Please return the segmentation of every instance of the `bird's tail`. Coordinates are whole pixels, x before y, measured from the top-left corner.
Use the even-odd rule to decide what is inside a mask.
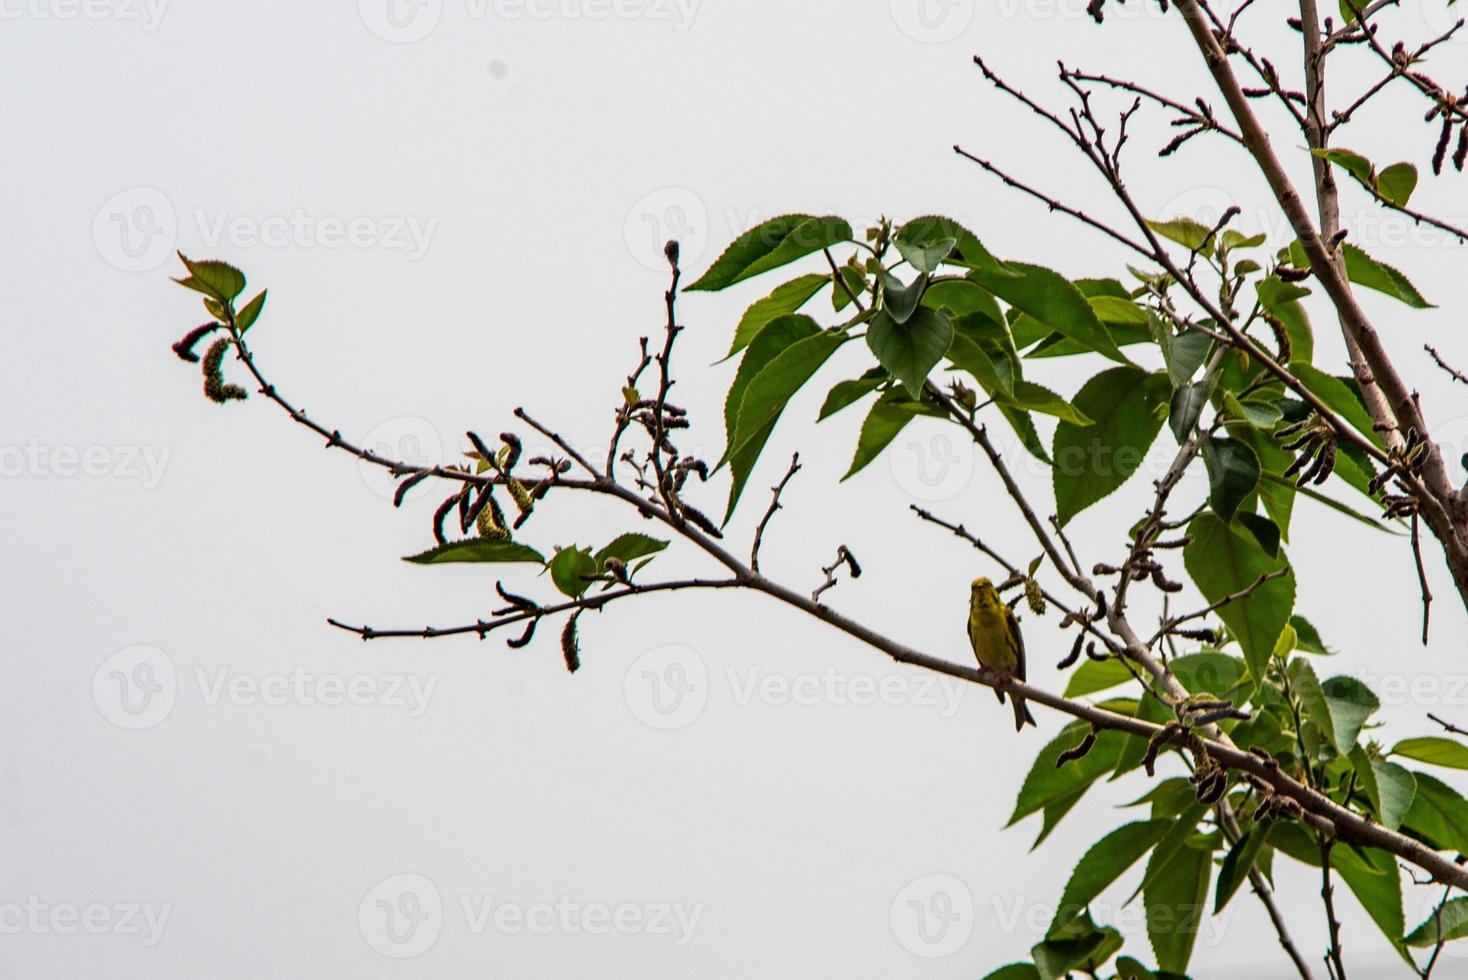
[[[1036,723],[1029,711],[1023,698],[1011,692],[1010,697],[1014,714],[1017,731],[1022,731],[1026,724],[1037,727]]]

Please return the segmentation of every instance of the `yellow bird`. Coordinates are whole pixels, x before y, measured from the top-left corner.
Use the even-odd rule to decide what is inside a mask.
[[[990,669],[1025,681],[1026,675],[1024,644],[1017,620],[1012,610],[1005,604],[989,578],[981,577],[972,582],[968,629],[969,638],[978,663]],[[1021,731],[1026,723],[1036,725],[1022,698],[1010,692],[1017,731]],[[995,689],[1000,703],[1005,701],[1004,691]]]

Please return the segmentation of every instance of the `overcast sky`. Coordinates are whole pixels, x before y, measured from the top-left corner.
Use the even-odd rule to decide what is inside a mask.
[[[0,693],[0,978],[975,976],[1025,953],[1042,933],[1071,866],[1092,840],[1140,812],[1114,809],[1147,791],[1142,776],[1098,788],[1034,854],[1035,821],[1002,832],[1026,768],[1061,720],[1039,710],[1040,731],[1017,735],[989,692],[935,682],[759,596],[688,594],[620,605],[583,621],[583,670],[568,677],[550,628],[523,652],[472,639],[364,643],[326,626],[327,615],[380,627],[470,623],[496,606],[489,570],[419,567],[397,560],[431,544],[432,494],[393,511],[389,487],[263,401],[214,406],[167,346],[202,320],[196,298],[169,283],[172,250],[238,263],[271,300],[252,336],[260,365],[290,398],[351,438],[415,459],[454,459],[466,428],[501,432],[522,403],[585,446],[601,445],[639,335],[659,329],[668,237],[698,271],[743,230],[782,212],[958,216],[996,253],[1080,276],[1125,275],[1118,247],[1008,191],[951,152],[959,142],[1104,215],[1117,210],[1064,144],[983,84],[971,54],[1053,101],[1055,59],[1213,98],[1179,19],[1133,0],[1096,28],[1078,0],[733,1],[729,0],[251,0],[0,0],[0,123],[9,137],[0,170],[0,342],[4,667]],[[966,584],[996,567],[906,512],[914,500],[968,523],[1017,562],[1036,554],[993,476],[950,430],[918,423],[866,472],[842,485],[860,413],[813,426],[824,385],[791,405],[729,533],[743,543],[792,450],[806,461],[769,533],[765,569],[798,590],[813,589],[839,543],[856,552],[867,574],[826,594],[830,604],[927,651],[963,662]],[[1428,734],[1427,709],[1468,722],[1465,616],[1435,555],[1433,644],[1419,648],[1415,580],[1406,544],[1302,503],[1291,542],[1303,612],[1340,653],[1324,671],[1355,671],[1375,683],[1396,735]],[[1356,242],[1404,269],[1441,309],[1421,312],[1365,296],[1454,460],[1468,444],[1468,400],[1425,365],[1423,341],[1468,362],[1459,304],[1463,253],[1448,240],[1382,218],[1347,195]],[[1158,218],[1243,205],[1245,225],[1283,239],[1260,182],[1234,149],[1200,139],[1165,164],[1150,155],[1172,132],[1154,115],[1133,136],[1130,186]],[[740,310],[779,281],[683,299],[679,397],[696,421],[685,447],[718,456],[727,344]],[[1243,894],[1199,938],[1194,977],[1290,975],[1258,903]],[[1411,98],[1391,96],[1346,141],[1364,151],[1425,163],[1434,139]],[[525,530],[536,546],[592,544],[646,525],[612,507],[560,500]],[[1085,563],[1116,557],[1146,477],[1074,522]],[[1275,876],[1298,937],[1314,958],[1324,942],[1316,873],[1278,861]],[[1345,943],[1354,978],[1399,976],[1401,967],[1350,898]],[[1026,619],[1033,681],[1063,688],[1055,616]],[[1135,871],[1096,908],[1150,962],[1138,908],[1123,909]],[[1464,217],[1463,176],[1421,188],[1421,204]],[[1033,376],[1070,395],[1098,364],[1047,362]],[[1439,0],[1393,20],[1409,38],[1449,22]],[[1260,11],[1247,16],[1282,66],[1297,45]],[[1316,307],[1319,364],[1345,371],[1333,323]],[[1048,477],[1004,439],[1025,486],[1048,500]],[[648,571],[709,571],[696,555],[670,551]],[[1436,69],[1462,82],[1468,48],[1452,46]],[[824,376],[851,377],[867,355],[850,350]],[[523,567],[505,573],[513,588],[549,594]],[[1434,896],[1407,888],[1409,927]]]

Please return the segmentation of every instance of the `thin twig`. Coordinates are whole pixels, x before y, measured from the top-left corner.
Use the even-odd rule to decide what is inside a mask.
[[[832,271],[834,284],[844,291],[859,312],[864,312],[865,308],[859,298],[846,281],[836,264],[829,247],[823,249],[823,253]]]
[[[1435,930],[1437,940],[1429,959],[1423,968],[1420,975],[1423,980],[1429,980],[1445,944],[1449,940],[1442,930],[1442,912],[1452,892],[1452,886],[1447,886],[1433,913]]]
[[[1429,354],[1438,367],[1449,374],[1455,380],[1464,384],[1468,384],[1468,377],[1461,372],[1447,364],[1432,345],[1424,345],[1424,348]]]
[[[661,592],[695,589],[719,589],[739,587],[742,583],[736,578],[724,579],[688,579],[656,583],[647,585],[631,584],[622,589],[576,598],[558,604],[517,610],[472,624],[449,627],[426,627],[422,629],[375,629],[369,626],[353,626],[333,618],[326,620],[332,626],[357,635],[366,640],[385,638],[418,638],[429,639],[475,633],[483,640],[490,632],[515,624],[539,619],[565,612],[581,610],[597,610],[610,603],[624,598]]]
[[[753,540],[750,562],[750,569],[756,572],[759,570],[759,554],[766,528],[775,513],[782,508],[780,497],[786,486],[800,469],[799,452],[792,454],[790,466],[786,473],[776,486],[772,487],[772,497],[769,507],[757,527]]]
[[[1235,142],[1242,144],[1242,137],[1216,120],[1209,107],[1207,112],[1202,111],[1206,104],[1191,106],[1179,102],[1137,83],[1101,74],[1094,74],[1071,69],[1070,75],[1079,81],[1097,83],[1145,97],[1162,106],[1174,110],[1208,131],[1217,132]]]
[[[1334,903],[1334,892],[1331,873],[1331,853],[1334,842],[1322,833],[1320,846],[1322,866],[1322,896],[1328,924],[1329,950],[1326,959],[1327,968],[1333,980],[1347,980],[1342,958],[1342,949],[1340,937],[1340,923],[1336,915]]]
[[[1422,626],[1421,641],[1424,646],[1428,645],[1430,618],[1430,610],[1433,596],[1428,584],[1420,543],[1418,514],[1414,512],[1412,516],[1411,529],[1411,545],[1418,578],[1422,604]]]
[[[1468,737],[1468,731],[1448,722],[1436,715],[1428,712],[1427,717],[1431,720],[1442,726],[1446,732],[1463,736]]]
[[[1129,237],[1105,223],[1019,180],[989,161],[968,152],[958,145],[954,145],[954,151],[1000,179],[1005,185],[1018,190],[1042,202],[1053,212],[1063,213],[1105,234],[1120,243],[1145,256],[1151,257],[1150,251]]]
[[[1243,589],[1225,596],[1201,610],[1167,620],[1164,625],[1148,642],[1149,647],[1155,644],[1162,636],[1174,632],[1179,625],[1194,620],[1204,618],[1222,607],[1247,598],[1268,582],[1290,573],[1288,568],[1282,568],[1261,574],[1251,583]]]

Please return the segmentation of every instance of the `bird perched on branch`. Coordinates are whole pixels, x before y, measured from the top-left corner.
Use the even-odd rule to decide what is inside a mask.
[[[982,666],[1022,681],[1026,679],[1025,656],[1022,636],[1014,613],[1004,602],[989,578],[981,577],[972,582],[968,629],[969,638],[977,660]],[[1022,697],[1010,692],[1017,731],[1021,731],[1026,723],[1036,725]],[[1002,704],[1005,699],[1005,693],[996,687],[996,695]]]

